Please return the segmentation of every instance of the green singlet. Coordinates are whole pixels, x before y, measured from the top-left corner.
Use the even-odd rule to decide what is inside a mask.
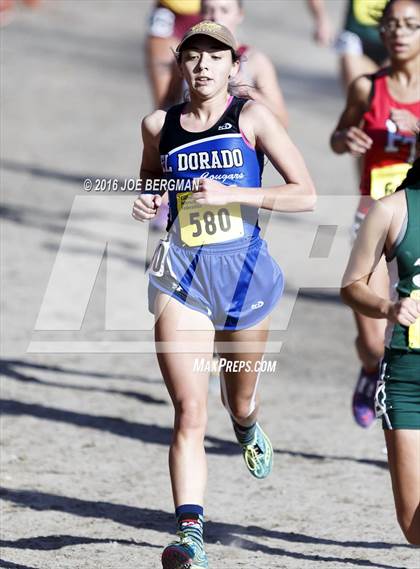
[[[390,429],[420,429],[420,317],[415,324],[409,327],[398,324],[390,324],[387,329],[385,354],[383,362],[381,378],[378,387],[376,400],[378,416],[383,416],[383,427]],[[395,288],[396,300],[411,296],[420,302],[420,182],[405,190],[407,205],[407,217],[392,251],[387,257],[388,266],[391,279],[391,288]]]

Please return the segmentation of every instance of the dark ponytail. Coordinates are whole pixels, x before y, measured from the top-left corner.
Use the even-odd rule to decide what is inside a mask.
[[[420,157],[415,160],[411,169],[407,173],[406,177],[401,184],[396,190],[397,191],[403,190],[408,187],[414,189],[420,190]]]

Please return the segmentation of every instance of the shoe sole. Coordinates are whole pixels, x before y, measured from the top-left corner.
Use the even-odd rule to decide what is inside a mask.
[[[189,556],[181,552],[176,548],[166,548],[162,556],[162,569],[194,569],[191,564],[191,560]]]
[[[162,556],[162,563],[163,569],[203,569],[203,566],[191,565],[192,561],[188,556],[183,554],[176,549],[172,549],[168,548]]]

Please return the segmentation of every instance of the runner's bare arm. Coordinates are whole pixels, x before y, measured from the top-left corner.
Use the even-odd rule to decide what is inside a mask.
[[[371,79],[367,76],[361,76],[350,85],[346,105],[337,125],[330,138],[330,144],[333,151],[338,154],[348,152],[354,155],[363,155],[370,147],[373,141],[361,129],[362,118],[368,108],[372,85]]]
[[[313,34],[315,41],[323,46],[327,46],[331,43],[333,36],[333,32],[330,19],[326,8],[324,0],[307,0],[307,5],[312,15],[314,21],[315,27]]]
[[[393,303],[389,299],[381,298],[369,287],[369,280],[384,252],[386,240],[393,216],[393,209],[383,200],[377,200],[372,206],[358,233],[342,282],[341,295],[344,302],[356,311],[372,318],[387,318]]]
[[[374,293],[369,286],[369,280],[383,254],[386,245],[390,247],[389,238],[391,233],[396,234],[395,227],[395,219],[399,217],[396,213],[396,206],[399,196],[395,194],[374,202],[358,234],[342,283],[341,296],[344,302],[356,311],[369,317],[378,319],[385,318],[395,323],[399,323],[405,326],[413,324],[420,315],[420,303],[409,297],[395,302],[383,298]]]
[[[172,67],[172,74],[170,82],[165,96],[159,108],[162,109],[168,109],[172,106],[176,105],[182,100],[183,94],[183,81],[177,64],[175,58]]]
[[[265,104],[279,119],[282,125],[287,129],[288,123],[288,117],[282,92],[278,80],[277,74],[274,66],[270,59],[262,52],[257,51],[252,56],[252,68],[255,69],[255,89],[252,90],[251,97],[254,101]]]
[[[219,205],[230,203],[238,203],[280,212],[294,212],[313,211],[316,201],[316,193],[314,185],[301,155],[284,128],[274,117],[270,110],[264,105],[249,101],[244,107],[240,117],[240,123],[241,129],[250,143],[256,146],[267,155],[273,165],[285,180],[286,184],[268,188],[250,188],[226,186],[214,180],[202,177],[199,181],[199,191],[192,194],[192,198],[200,204]]]
[[[152,113],[143,119],[141,129],[142,129],[143,151],[140,172],[140,176],[142,179],[162,177],[162,169],[160,160],[159,145],[160,135],[167,113],[161,110],[157,110]]]
[[[285,180],[286,184],[268,188],[257,188],[253,189],[239,188],[240,198],[241,203],[271,210],[288,212],[297,211],[309,211],[314,209],[316,201],[316,193],[314,185],[303,158],[286,131],[278,122],[273,120],[273,115],[265,106],[255,103],[248,103],[244,109],[241,123],[243,130],[249,141],[266,154],[272,164]]]
[[[155,179],[162,176],[162,170],[159,151],[159,141],[166,114],[164,111],[158,110],[142,119],[142,128],[143,150],[140,172],[143,188],[147,179]],[[139,221],[146,221],[152,219],[156,214],[161,202],[161,197],[158,193],[154,194],[147,194],[142,191],[139,196],[135,201],[133,205],[132,216]]]

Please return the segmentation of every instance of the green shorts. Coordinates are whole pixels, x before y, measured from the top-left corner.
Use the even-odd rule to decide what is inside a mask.
[[[382,417],[383,429],[420,429],[420,353],[413,353],[399,352],[386,348],[382,365],[381,376],[377,387],[375,403],[377,417]]]

